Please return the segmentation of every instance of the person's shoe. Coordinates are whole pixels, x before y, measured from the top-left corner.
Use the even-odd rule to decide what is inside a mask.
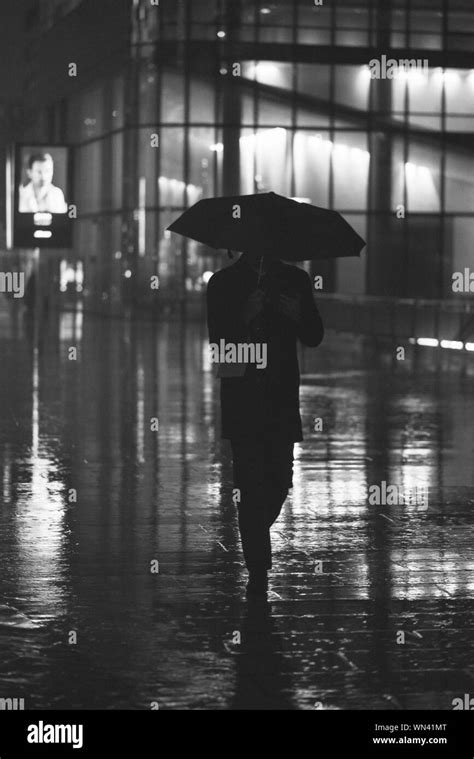
[[[266,597],[268,589],[268,578],[266,569],[261,569],[257,570],[249,570],[249,580],[246,587],[246,593],[247,597]]]

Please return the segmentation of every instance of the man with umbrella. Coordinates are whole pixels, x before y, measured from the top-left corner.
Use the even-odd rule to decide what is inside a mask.
[[[324,333],[323,325],[314,301],[310,279],[303,270],[272,259],[270,251],[262,257],[262,250],[248,248],[235,264],[213,275],[209,282],[207,293],[209,338],[211,343],[263,342],[267,345],[267,366],[263,369],[251,364],[246,365],[244,376],[221,376],[222,437],[230,440],[233,455],[234,487],[240,491],[239,525],[245,562],[249,572],[247,595],[267,593],[267,570],[272,567],[270,528],[279,515],[292,483],[294,442],[303,440],[299,404],[299,373],[297,355],[297,338],[307,346],[316,347],[321,343]]]
[[[272,565],[270,529],[278,516],[292,484],[294,442],[303,440],[299,404],[299,371],[297,357],[297,339],[307,346],[316,347],[323,340],[323,325],[314,301],[311,282],[305,271],[282,262],[359,255],[365,243],[338,213],[270,193],[207,199],[198,202],[171,225],[168,229],[215,248],[225,248],[244,251],[236,263],[212,276],[208,284],[207,297],[210,345],[265,345],[267,360],[264,367],[251,363],[220,366],[222,422],[222,437],[230,440],[233,456],[234,480],[244,558],[249,572],[247,595],[265,595],[267,590],[267,573]]]

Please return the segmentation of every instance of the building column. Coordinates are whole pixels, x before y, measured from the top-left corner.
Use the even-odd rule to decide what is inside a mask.
[[[369,132],[370,163],[368,209],[368,227],[367,294],[395,295],[397,274],[400,266],[400,260],[394,260],[396,247],[394,237],[398,232],[402,233],[403,225],[394,215],[395,210],[392,206],[392,138],[389,132],[374,129]],[[374,120],[388,120],[391,114],[392,80],[384,79],[371,79],[371,98],[370,107]],[[392,0],[376,0],[375,46],[379,52],[390,49],[390,34],[392,14]],[[397,231],[394,222],[398,222],[399,228]]]
[[[239,41],[240,35],[241,13],[241,0],[229,0],[226,4],[225,22],[222,27],[226,32],[224,47],[225,52],[222,61],[227,69],[227,73],[223,79],[223,117],[224,121],[223,136],[224,151],[223,156],[223,195],[240,195],[240,143],[242,116],[240,77],[233,75],[233,63],[241,63],[232,57],[233,43]]]

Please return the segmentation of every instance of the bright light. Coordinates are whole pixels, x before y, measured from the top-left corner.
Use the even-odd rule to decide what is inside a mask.
[[[371,80],[371,71],[368,65],[363,65],[360,72],[361,76],[365,79],[369,81]]]
[[[40,238],[44,239],[48,239],[52,237],[52,233],[53,232],[49,231],[38,230],[34,232],[34,237],[40,239]]]
[[[333,146],[333,145],[332,141],[325,139],[323,139],[321,135],[319,134],[312,136],[311,138],[314,142],[315,145],[319,148],[323,148],[327,150],[332,150]]]
[[[461,341],[441,340],[440,346],[443,348],[458,350],[462,350],[464,346],[464,345]]]
[[[468,351],[474,351],[474,343],[469,342],[465,344],[465,349]]]
[[[38,212],[34,214],[34,224],[37,226],[51,226],[53,217],[51,213]]]
[[[273,63],[265,61],[264,61],[249,65],[249,76],[265,84],[276,86],[280,86],[283,84],[281,67]]]
[[[403,66],[397,69],[395,77],[396,79],[400,79],[402,81],[407,81],[411,84],[418,84],[426,82],[426,77],[424,71],[418,68],[410,68],[408,69]]]
[[[265,7],[261,9],[260,12],[263,15],[267,15],[271,13],[272,12],[270,8],[266,7]]]
[[[132,273],[131,270],[127,269],[124,273],[124,277],[128,279],[130,279],[132,277]]]
[[[217,143],[210,146],[210,150],[217,153],[222,153],[224,149],[224,147],[223,143]]]
[[[213,275],[213,272],[209,271],[207,271],[202,274],[202,281],[207,285],[210,279]]]
[[[407,177],[414,179],[415,177],[419,180],[427,180],[431,179],[431,171],[428,166],[419,165],[409,162],[405,162],[405,169]]]
[[[415,341],[419,345],[431,347],[438,347],[439,343],[440,342],[436,339],[432,338],[419,338]]]
[[[226,36],[226,32],[222,30],[221,30],[217,32],[217,36],[220,38],[225,38]]]
[[[446,86],[453,86],[459,83],[460,80],[458,72],[453,70],[448,69],[443,71],[442,67],[437,67],[434,72],[436,77],[442,81]]]
[[[349,148],[347,145],[338,143],[334,147],[334,153],[336,157],[347,160],[347,159],[349,155]]]

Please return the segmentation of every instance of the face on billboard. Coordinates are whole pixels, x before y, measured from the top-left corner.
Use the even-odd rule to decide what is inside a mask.
[[[70,247],[72,230],[69,210],[75,206],[69,206],[70,162],[70,150],[69,146],[47,145],[16,145],[14,153],[15,158],[12,187],[13,233],[13,245],[17,247]]]
[[[47,149],[23,148],[21,152],[21,176],[18,197],[18,213],[37,213],[66,214],[67,206],[64,189],[67,185],[67,155],[64,148],[55,147]]]

